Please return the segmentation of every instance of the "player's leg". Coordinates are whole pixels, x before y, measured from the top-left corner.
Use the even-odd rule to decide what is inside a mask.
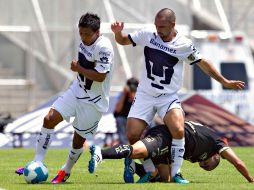
[[[71,171],[71,170],[80,157],[84,150],[83,145],[85,141],[87,135],[94,134],[96,133],[99,121],[102,117],[102,113],[100,112],[92,105],[79,101],[76,106],[75,110],[75,118],[72,124],[75,131],[73,139],[73,144],[68,156],[67,160],[65,164],[60,171],[64,171],[61,178],[57,178],[57,180],[52,179],[52,183],[59,183],[64,182],[67,180],[63,178],[65,177],[72,172]]]
[[[60,171],[59,169],[57,176],[50,182],[54,184],[58,183],[62,183],[66,181],[70,176],[71,170],[80,157],[84,151],[84,147],[83,147],[85,140],[85,138],[81,137],[75,130],[74,134],[72,148],[70,149],[68,157],[66,162],[61,169]]]
[[[148,156],[148,153],[146,148],[143,142],[139,141],[134,144],[135,145],[121,144],[115,145],[110,148],[105,149],[101,150],[102,149],[98,146],[92,145],[94,146],[90,147],[91,159],[89,162],[89,172],[92,173],[93,173],[98,164],[99,163],[104,159],[117,159],[128,158],[132,159],[145,158]]]
[[[181,167],[183,162],[183,156],[185,151],[184,126],[184,118],[183,114],[182,109],[176,108],[174,108],[169,110],[163,119],[165,123],[169,129],[172,135],[171,157],[172,162],[171,165],[171,173],[172,181],[173,181],[177,183],[190,183],[186,180],[184,180],[180,174]]]
[[[169,182],[171,181],[170,174],[171,174],[170,172],[170,168],[168,164],[158,164],[160,165],[156,165],[156,167],[158,170],[160,178],[160,182]]]
[[[168,147],[171,141],[171,139],[169,139],[169,133],[167,130],[165,134],[165,129],[163,129],[159,127],[155,127],[147,131],[146,137],[141,140],[144,143],[148,153],[148,155],[146,155],[146,158],[152,158],[152,161],[153,165],[157,165],[161,163],[167,163],[168,165],[168,155],[169,149]],[[139,183],[144,183],[149,182],[154,180],[158,180],[159,177],[157,168],[154,171],[146,172],[146,174],[140,177],[140,179],[136,182]]]
[[[130,144],[136,143],[138,139],[139,140],[143,132],[147,126],[147,124],[145,121],[135,118],[131,118],[129,117],[127,121],[127,131],[126,129],[128,139],[129,139]],[[140,159],[140,161],[143,165],[147,173],[152,173],[156,171],[156,170],[151,160],[152,159]],[[143,180],[141,178],[140,182],[145,180]],[[125,179],[123,179],[126,181],[129,181]],[[126,176],[125,173],[124,176]],[[125,169],[124,171],[126,171]]]
[[[129,112],[127,120],[126,133],[128,140],[131,145],[140,140],[140,138],[143,132],[150,123],[151,123],[156,112],[153,108],[154,104],[153,97],[148,96],[148,95],[141,92],[137,92],[135,97],[135,101],[133,103]]]
[[[70,117],[74,115],[75,113],[76,99],[71,90],[69,89],[54,102],[49,112],[44,119],[43,125],[39,136],[37,141],[36,150],[36,154],[34,158],[34,161],[43,161],[46,153],[46,151],[49,146],[53,136],[55,126],[62,121],[63,121],[63,119],[68,121]]]
[[[164,96],[160,97],[157,102],[158,106],[158,115],[161,117],[168,128],[172,136],[171,156],[172,164],[171,177],[174,178],[176,174],[180,173],[181,166],[183,162],[183,156],[185,151],[184,126],[184,113],[182,109],[180,101],[176,93],[175,95]],[[182,180],[182,184],[183,183],[187,183],[189,181],[185,180]]]
[[[143,132],[146,128],[147,127],[147,123],[143,120],[136,118],[129,117],[127,120],[126,134],[128,139],[131,145],[132,144],[133,144],[140,140],[140,138]]]
[[[115,145],[110,148],[101,150],[102,159],[117,159],[126,158],[128,157],[134,159],[145,158],[148,156],[148,152],[146,147],[142,141],[139,141],[132,145],[124,144]]]
[[[145,129],[152,121],[156,112],[155,108],[154,110],[155,104],[154,97],[148,95],[141,92],[137,92],[135,98],[135,100],[130,110],[127,121],[127,126],[126,133],[129,140],[130,144],[133,144],[139,140],[142,134]],[[146,171],[146,172],[151,173],[156,171],[156,170],[151,160],[149,159],[143,160],[145,159],[140,159],[140,160],[144,167]]]
[[[52,141],[54,131],[54,127],[60,122],[63,120],[63,119],[60,113],[54,109],[51,108],[47,115],[44,118],[43,126],[41,129],[41,131],[37,138],[36,149],[36,153],[34,157],[34,161],[43,161],[48,147],[49,147]],[[23,175],[24,169],[24,167],[21,167],[16,169],[15,173],[19,175]]]
[[[43,161],[47,150],[50,145],[52,141],[55,126],[63,120],[63,119],[60,113],[56,110],[52,108],[51,108],[47,115],[44,118],[43,126],[37,140],[36,149],[36,154],[34,158],[34,161]]]
[[[60,113],[54,109],[51,108],[47,115],[44,118],[43,126],[41,129],[41,131],[37,138],[36,149],[36,153],[34,159],[34,161],[43,161],[48,147],[50,146],[53,136],[54,131],[54,127],[60,122],[63,120],[63,119]],[[24,171],[24,167],[19,167],[21,168],[16,169],[15,173],[22,175]]]

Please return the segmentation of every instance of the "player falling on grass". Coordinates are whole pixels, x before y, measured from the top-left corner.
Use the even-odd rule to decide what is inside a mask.
[[[55,101],[49,112],[44,119],[43,126],[37,141],[36,154],[33,161],[43,161],[47,150],[52,140],[54,129],[58,123],[64,120],[69,121],[70,117],[75,117],[75,118],[72,124],[75,130],[74,133],[72,148],[71,148],[66,162],[51,183],[58,183],[65,182],[70,175],[72,168],[84,151],[83,145],[87,135],[95,134],[99,121],[102,117],[102,113],[107,111],[109,106],[109,93],[113,62],[113,49],[110,40],[100,34],[100,18],[95,14],[87,13],[81,16],[78,26],[81,39],[81,42],[79,46],[78,61],[74,60],[71,63],[71,70],[77,73],[77,78],[73,82],[69,89]],[[23,174],[23,168],[18,168],[15,173]]]
[[[183,161],[184,147],[184,116],[177,93],[182,84],[183,66],[184,62],[191,65],[196,64],[207,74],[222,84],[224,87],[232,89],[244,89],[244,82],[225,79],[221,74],[217,72],[213,65],[205,60],[194,46],[190,40],[179,34],[175,28],[176,20],[175,14],[171,9],[165,8],[156,13],[154,24],[156,29],[144,29],[128,34],[123,33],[124,23],[120,22],[112,23],[111,28],[115,36],[116,41],[122,45],[139,45],[144,47],[144,58],[145,62],[134,102],[129,113],[128,118],[126,131],[129,142],[133,144],[139,140],[142,133],[148,124],[149,126],[156,112],[162,118],[172,135],[172,140],[171,153],[173,162],[172,165],[171,176],[176,183],[189,183],[188,180],[183,179],[179,172]],[[147,172],[154,172],[155,169],[150,159],[145,160],[141,160]],[[146,178],[139,180],[145,182]]]
[[[90,173],[93,173],[100,162],[104,159],[118,159],[125,158],[124,179],[126,183],[134,183],[134,177],[133,179],[134,172],[138,173],[140,177],[147,176],[145,171],[138,165],[134,166],[132,159],[151,158],[153,162],[157,167],[157,171],[147,179],[147,182],[151,180],[158,180],[158,175],[161,182],[170,182],[170,169],[167,164],[171,164],[170,148],[172,145],[172,136],[165,125],[159,125],[148,130],[144,138],[132,145],[124,144],[116,145],[110,148],[101,150],[99,146],[92,146],[90,149],[91,157],[88,168]],[[215,169],[218,165],[221,157],[228,161],[250,182],[254,182],[254,178],[250,174],[244,162],[239,158],[237,156],[224,140],[220,137],[210,128],[198,123],[187,121],[185,124],[185,152],[183,158],[193,163],[198,162],[200,167],[208,171]],[[132,171],[136,169],[136,171]]]

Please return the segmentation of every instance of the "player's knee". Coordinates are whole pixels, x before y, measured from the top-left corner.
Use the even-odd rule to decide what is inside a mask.
[[[49,113],[44,117],[43,127],[44,126],[46,128],[52,129],[59,123],[63,120],[63,119],[60,113],[57,111],[53,109],[50,109]]]
[[[175,127],[173,128],[175,129],[171,130],[172,136],[174,138],[183,138],[184,136],[184,127],[183,127],[180,125]]]
[[[132,152],[132,158],[136,159],[143,158],[147,157],[146,153],[144,152],[140,149],[134,148]]]
[[[73,138],[73,142],[72,146],[74,149],[78,149],[82,148],[86,139],[85,138],[81,136],[75,131],[74,134]]]
[[[48,115],[44,117],[43,126],[46,128],[48,128],[52,129],[53,128],[59,123],[54,116],[55,115],[48,114]]]
[[[45,115],[43,122],[43,126],[47,128],[52,128],[54,122],[52,121],[54,120],[53,117],[52,117],[48,115],[46,117]]]
[[[140,135],[131,131],[126,131],[126,135],[128,139],[130,144],[133,144],[139,140],[140,136]]]

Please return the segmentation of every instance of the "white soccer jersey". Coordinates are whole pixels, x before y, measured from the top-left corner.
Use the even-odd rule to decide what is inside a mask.
[[[129,38],[132,42],[134,47],[136,44],[144,47],[145,64],[142,69],[142,75],[140,81],[138,89],[147,93],[153,96],[158,96],[161,94],[172,94],[177,92],[181,88],[183,75],[183,62],[193,64],[200,61],[201,57],[200,53],[196,50],[191,41],[178,33],[172,41],[168,42],[164,42],[160,37],[155,30],[148,28],[150,29],[143,29],[129,34]]]
[[[76,96],[76,98],[82,101],[95,106],[99,111],[104,112],[108,111],[109,103],[109,96],[110,84],[112,76],[113,60],[114,54],[112,45],[109,39],[101,35],[92,45],[88,46],[81,42],[79,47],[79,51],[78,60],[81,66],[87,69],[91,69],[95,70],[100,73],[108,73],[104,81],[102,82],[93,81],[80,74],[77,75],[77,79],[72,84],[71,88]]]

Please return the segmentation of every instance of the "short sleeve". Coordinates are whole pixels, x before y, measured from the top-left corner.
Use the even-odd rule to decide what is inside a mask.
[[[147,38],[149,34],[147,30],[148,29],[143,29],[136,31],[132,33],[129,33],[128,36],[129,40],[131,41],[133,46],[139,45],[144,46],[145,46],[146,38]]]
[[[220,153],[229,148],[227,141],[226,143],[225,140],[219,137],[216,139],[216,147],[217,153],[222,154]]]
[[[200,60],[201,62],[202,57],[200,53],[192,43],[190,43],[187,47],[187,49],[185,55],[186,55],[184,61],[189,64],[192,65],[199,62]]]
[[[110,72],[111,65],[113,60],[113,53],[111,49],[106,47],[101,47],[97,53],[95,57],[96,64],[95,69],[97,71],[100,73],[105,73]]]

